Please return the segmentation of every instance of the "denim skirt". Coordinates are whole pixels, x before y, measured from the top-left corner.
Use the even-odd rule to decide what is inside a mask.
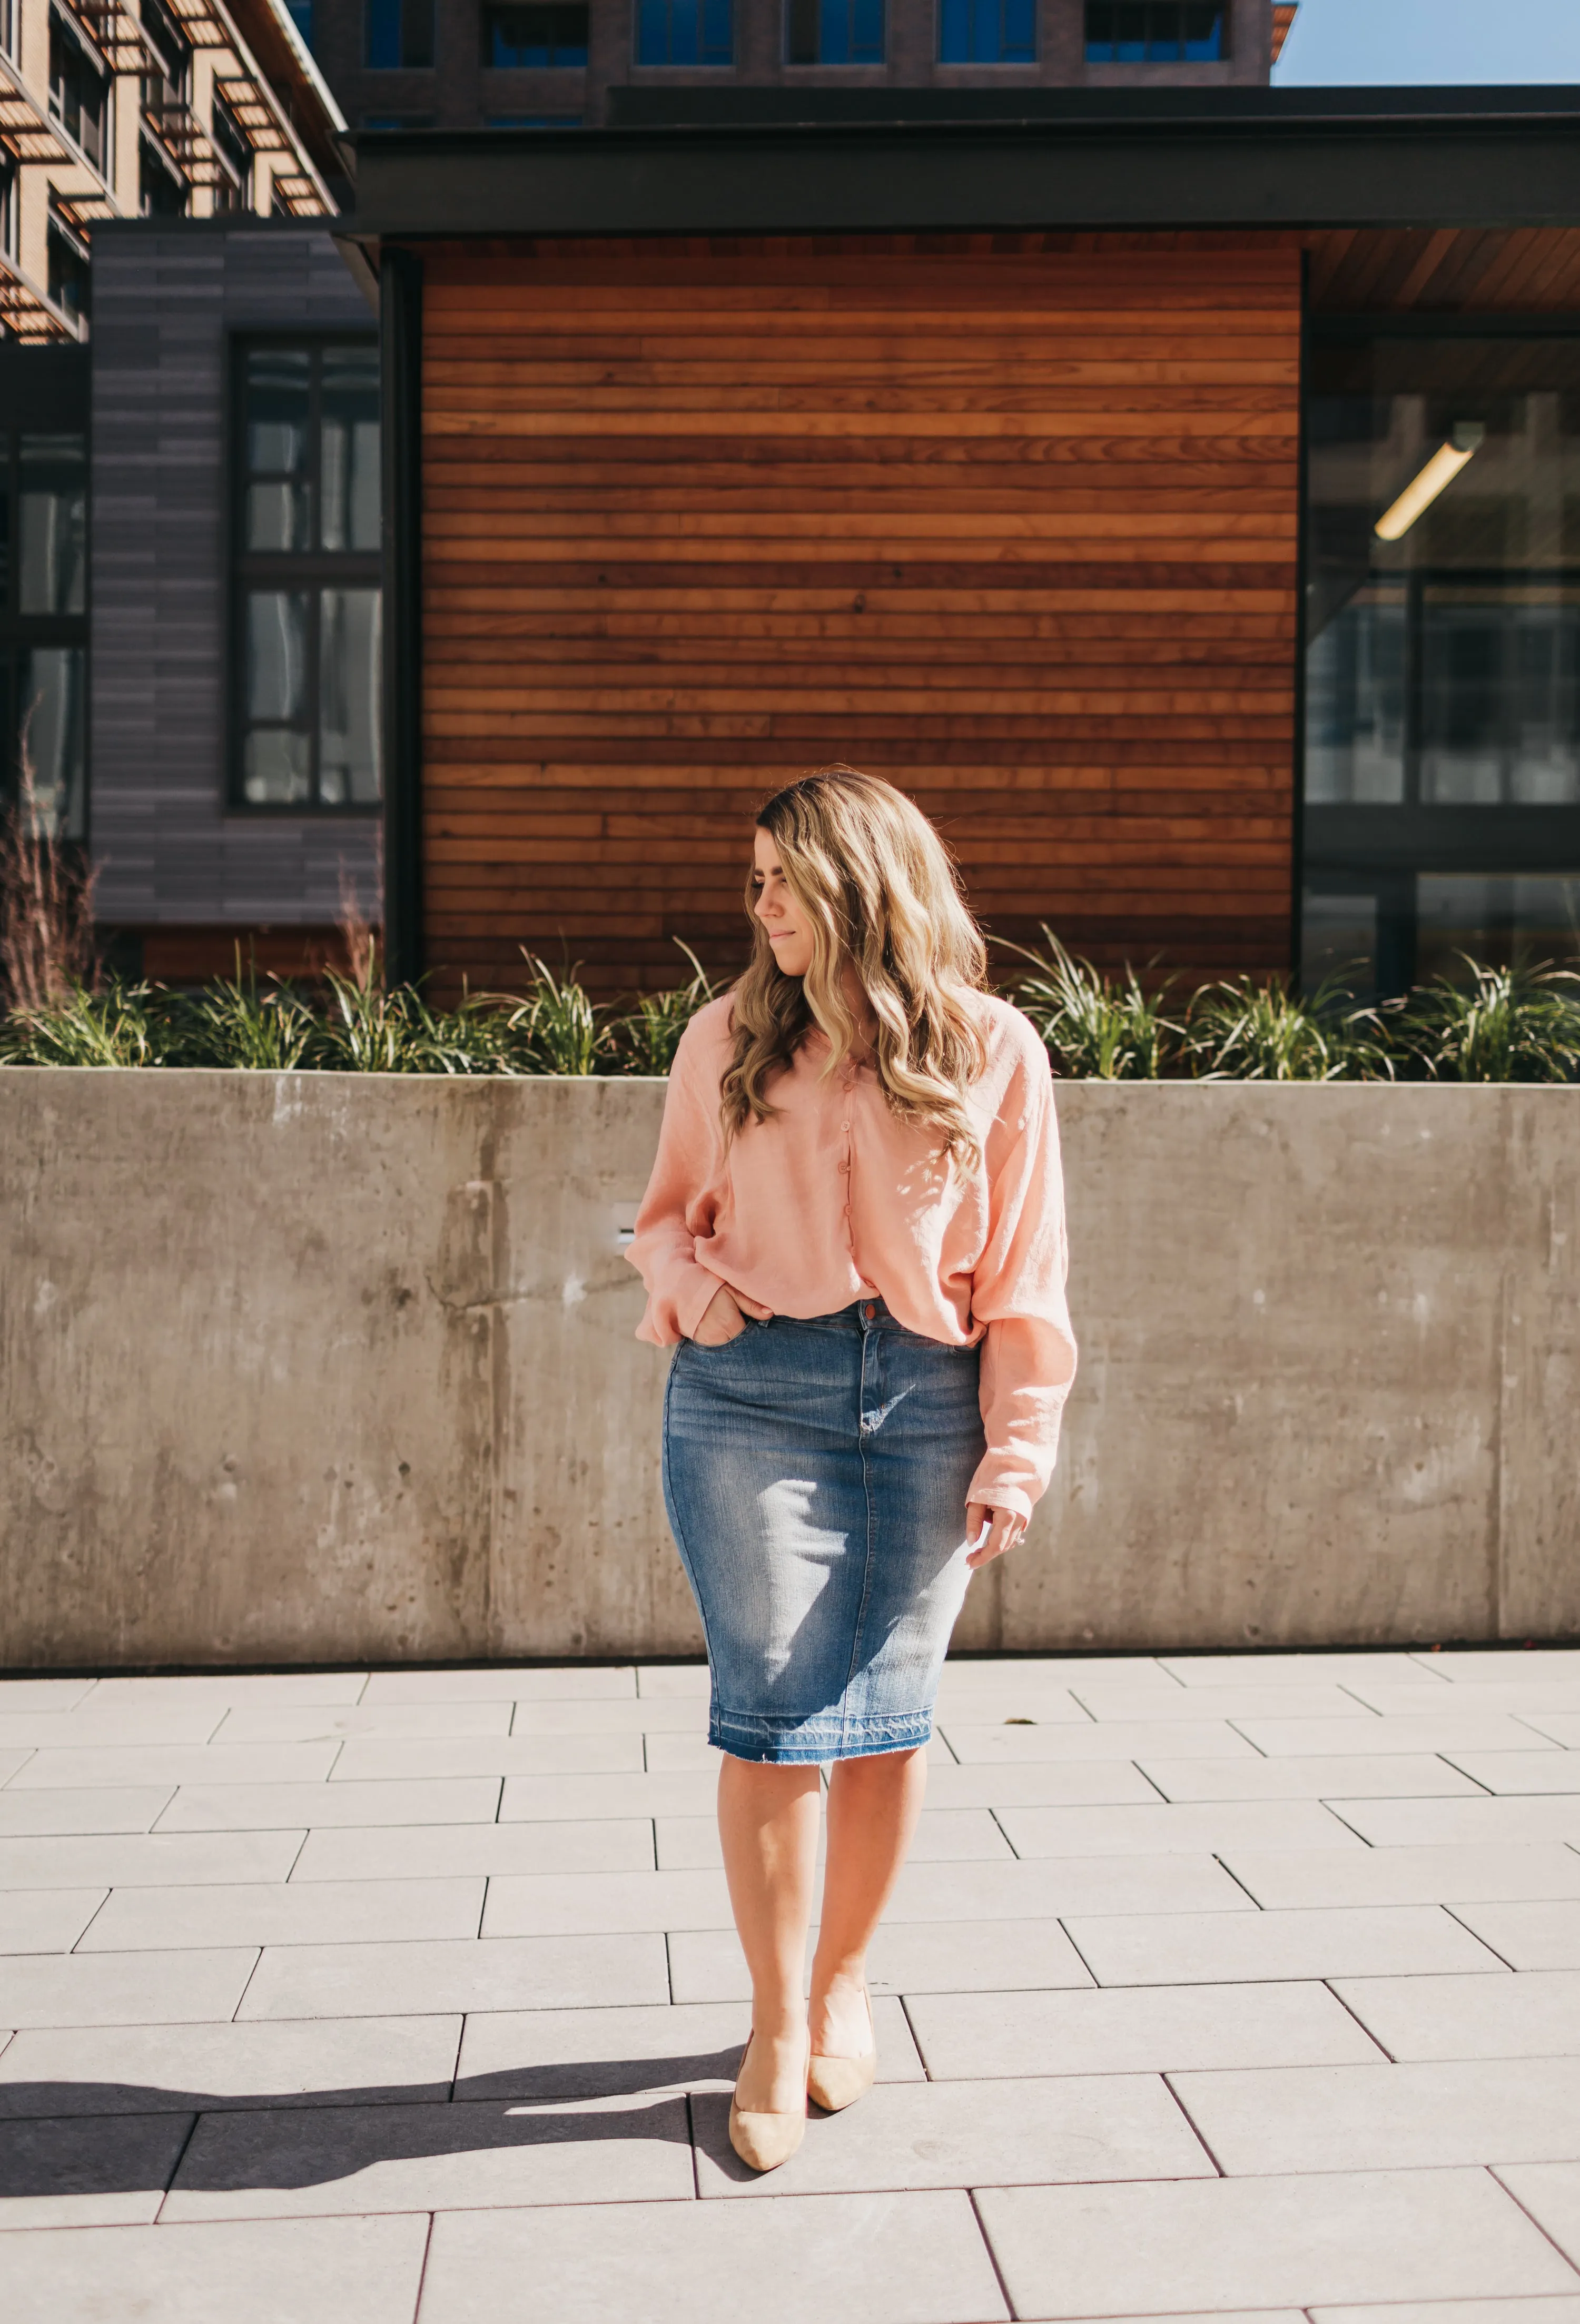
[[[937,1342],[904,1330],[877,1299],[818,1319],[753,1322],[722,1347],[681,1342],[671,1362],[663,1414],[663,1479],[669,1519],[704,1622],[711,1675],[709,1741],[738,1758],[781,1763],[822,1762],[911,1748],[927,1742],[943,1658],[968,1584],[965,1497],[984,1450],[977,1350]]]

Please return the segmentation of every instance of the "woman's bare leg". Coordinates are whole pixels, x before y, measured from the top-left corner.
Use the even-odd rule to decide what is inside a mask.
[[[717,1819],[735,1920],[752,1979],[753,2042],[736,2094],[742,2110],[793,2113],[805,2105],[808,2018],[804,1996],[805,1950],[813,1898],[820,1802],[820,1773],[817,1765],[778,1765],[744,1761],[726,1756],[720,1766]]]
[[[810,2028],[813,2050],[820,2055],[858,2057],[871,2047],[864,1992],[866,1951],[906,1858],[926,1791],[926,1749],[840,1760],[833,1768],[829,1783],[826,1870],[819,1935],[811,1974]]]

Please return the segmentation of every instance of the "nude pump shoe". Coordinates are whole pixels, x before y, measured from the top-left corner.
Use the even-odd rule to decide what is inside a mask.
[[[875,2029],[873,2024],[870,1994],[865,1996],[873,2046],[865,2054],[855,2058],[811,2054],[808,2070],[808,2097],[827,2113],[842,2111],[865,2095],[873,2084],[876,2063]]]
[[[741,2110],[732,2094],[728,2122],[729,2141],[740,2159],[752,2170],[763,2173],[781,2166],[799,2148],[804,2137],[807,2118],[804,2105],[798,2113]],[[743,2070],[752,2044],[749,2037],[738,2071]],[[808,2037],[808,2075],[811,2061]]]

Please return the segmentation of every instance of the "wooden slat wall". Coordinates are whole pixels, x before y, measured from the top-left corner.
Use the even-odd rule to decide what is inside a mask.
[[[427,955],[445,985],[515,982],[521,945],[577,962],[601,991],[679,982],[679,935],[721,967],[741,960],[750,816],[769,790],[810,767],[841,759],[889,773],[940,824],[992,931],[1024,940],[1044,921],[1101,960],[1166,958],[1194,972],[1284,966],[1289,947],[1300,255],[1293,247],[1182,237],[867,244],[439,246],[425,253],[425,854]]]

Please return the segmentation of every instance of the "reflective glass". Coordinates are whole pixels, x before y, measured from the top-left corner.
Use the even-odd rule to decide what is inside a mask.
[[[1404,746],[1406,599],[1403,590],[1381,586],[1364,589],[1327,624],[1312,643],[1307,668],[1307,797],[1312,802],[1400,802],[1405,796]]]
[[[1374,997],[1377,982],[1378,905],[1375,894],[1315,891],[1307,888],[1302,901],[1301,945],[1301,982],[1307,993],[1314,993],[1330,980],[1339,980],[1356,1001],[1368,1002]]]
[[[329,348],[324,352],[320,395],[320,463],[321,547],[327,550],[377,550],[380,538],[379,360],[376,348]]]
[[[308,800],[310,788],[309,736],[298,731],[278,728],[250,731],[245,737],[243,754],[243,792],[249,805],[300,805]]]
[[[33,648],[22,656],[20,699],[21,747],[31,765],[41,824],[57,836],[81,836],[85,825],[86,650],[79,646]]]
[[[302,590],[261,590],[250,592],[246,599],[245,706],[247,721],[301,721],[307,716],[310,593]]]
[[[87,550],[87,465],[85,438],[79,434],[25,434],[21,438],[19,484],[20,514],[19,610],[24,613],[77,613],[86,610]]]
[[[1418,886],[1418,976],[1464,976],[1464,954],[1477,961],[1504,966],[1515,961],[1572,963],[1580,952],[1580,876],[1527,874],[1501,876],[1479,874],[1424,874]]]
[[[311,357],[306,349],[264,349],[249,351],[245,360],[245,423],[247,466],[254,475],[303,475],[307,472]]]
[[[380,673],[381,599],[377,589],[324,590],[320,600],[319,705],[319,796],[329,806],[376,802],[381,791]]]
[[[304,550],[310,547],[310,503],[308,485],[282,481],[251,484],[246,490],[245,547],[253,550],[290,552]]]

